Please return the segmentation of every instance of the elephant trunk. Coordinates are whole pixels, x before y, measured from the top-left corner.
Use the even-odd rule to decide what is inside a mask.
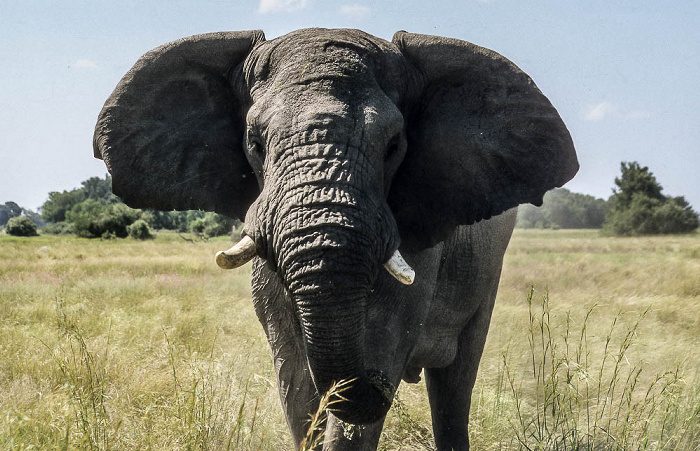
[[[371,423],[384,416],[390,407],[395,389],[376,369],[366,368],[364,359],[367,292],[370,285],[369,272],[355,264],[344,263],[348,258],[344,250],[330,249],[321,246],[301,253],[312,254],[291,257],[298,269],[288,275],[289,288],[303,332],[308,362],[315,383],[319,392],[324,393],[336,382],[351,381],[347,389],[332,398],[334,412],[338,418],[353,424]],[[316,259],[323,254],[323,263]]]
[[[290,201],[282,202],[276,209],[272,244],[278,270],[284,281],[296,310],[303,334],[309,367],[319,393],[323,394],[336,382],[353,380],[347,389],[335,397],[332,408],[338,418],[353,424],[364,424],[373,422],[384,416],[390,407],[395,388],[377,369],[366,368],[364,355],[367,296],[382,265],[398,246],[398,239],[394,220],[385,204],[364,194],[373,190],[362,190],[352,181],[345,180],[340,183],[305,183],[288,189],[285,194]]]

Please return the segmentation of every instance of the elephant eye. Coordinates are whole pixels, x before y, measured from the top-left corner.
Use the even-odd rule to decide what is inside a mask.
[[[396,154],[397,154],[400,148],[400,135],[396,135],[390,140],[388,145],[387,146],[385,154],[385,159],[387,160],[389,159]]]
[[[254,135],[249,134],[247,140],[247,145],[249,153],[260,157],[264,156],[265,150],[264,146],[260,138]]]

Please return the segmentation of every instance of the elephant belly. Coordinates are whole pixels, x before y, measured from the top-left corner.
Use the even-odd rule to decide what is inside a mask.
[[[480,313],[489,319],[497,290],[503,258],[515,221],[516,209],[503,214],[473,225],[459,227],[440,247],[439,268],[436,275],[432,299],[425,319],[421,325],[419,337],[410,358],[406,372],[408,376],[419,373],[421,368],[442,368],[452,363],[458,351],[459,338],[465,327],[477,327],[480,335],[485,336],[488,330],[488,321],[479,321],[474,325],[472,319]]]

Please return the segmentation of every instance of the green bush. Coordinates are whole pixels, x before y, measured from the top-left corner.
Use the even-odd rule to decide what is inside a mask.
[[[132,224],[127,227],[127,230],[130,237],[134,239],[141,240],[151,239],[154,238],[149,227],[147,222],[142,219],[138,219]]]
[[[71,223],[74,231],[79,237],[92,238],[101,237],[105,231],[98,222],[100,217],[106,208],[105,204],[93,199],[88,199],[74,205],[71,209],[65,213],[66,221]]]
[[[86,200],[74,206],[66,215],[67,221],[72,223],[74,231],[78,236],[88,238],[95,238],[99,237],[107,239],[113,237],[124,238],[128,236],[127,227],[140,218],[140,210],[134,210],[122,203],[106,204],[102,201],[93,199],[86,199]]]
[[[195,215],[203,216],[204,212],[193,210],[195,211],[161,211],[150,209],[145,209],[142,214],[142,219],[144,219],[152,229],[158,230],[163,229],[172,230],[176,230],[180,232],[186,232],[189,230],[188,225],[188,220],[193,220]]]
[[[38,235],[36,226],[29,218],[20,216],[22,217],[14,217],[9,219],[6,225],[6,233],[10,235],[17,236],[22,236],[26,237]]]
[[[201,234],[208,237],[222,236],[231,233],[233,224],[233,220],[213,212],[207,212],[201,217],[193,220],[190,224],[190,231],[193,233]]]
[[[59,222],[48,224],[41,229],[44,233],[56,235],[69,234],[73,234],[73,229],[71,224],[63,221]]]
[[[100,224],[104,230],[113,233],[116,237],[125,238],[128,234],[127,227],[140,218],[141,211],[133,209],[122,203],[110,204],[100,219]]]

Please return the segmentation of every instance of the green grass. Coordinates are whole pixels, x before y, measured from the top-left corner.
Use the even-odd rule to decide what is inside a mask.
[[[230,244],[224,238],[195,244],[163,232],[154,241],[88,240],[62,236],[19,238],[0,235],[0,449],[291,449],[291,440],[279,403],[270,354],[250,301],[250,268],[227,272],[216,268],[213,255]],[[474,449],[692,449],[700,445],[700,236],[607,238],[594,231],[517,231],[506,256],[500,291],[472,404],[471,433]],[[389,415],[380,445],[381,449],[431,449],[430,417],[424,383],[413,385],[402,384]]]

